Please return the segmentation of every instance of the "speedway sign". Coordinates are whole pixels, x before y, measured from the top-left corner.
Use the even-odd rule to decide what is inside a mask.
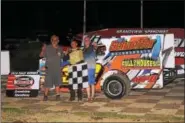
[[[38,95],[39,89],[39,84],[40,74],[39,76],[38,72],[12,72],[8,77],[6,89],[6,95],[9,97],[36,97]]]

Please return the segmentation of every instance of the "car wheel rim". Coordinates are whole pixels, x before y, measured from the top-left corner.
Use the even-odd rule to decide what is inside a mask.
[[[109,82],[108,81],[107,89],[109,94],[113,96],[118,96],[122,93],[123,89],[123,88],[122,84],[118,81],[117,80],[113,80]]]

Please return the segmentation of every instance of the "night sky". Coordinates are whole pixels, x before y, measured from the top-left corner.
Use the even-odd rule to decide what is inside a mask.
[[[73,29],[74,33],[81,33],[83,30],[83,1],[79,1],[71,2],[73,1],[65,2],[67,1],[47,2],[36,2],[32,1],[22,2],[24,1],[19,2],[17,1],[13,2],[7,1],[2,1],[1,9],[2,29],[2,36],[11,37],[21,37],[31,36],[35,35],[35,32],[41,30],[47,31],[49,34],[54,33],[60,36],[63,41],[70,27]],[[130,2],[124,1],[106,1],[108,2],[100,1],[87,1],[87,31],[105,28],[114,28],[118,27],[123,28],[140,28],[140,3],[138,0],[137,2],[131,1]],[[146,1],[144,4],[144,28],[184,28],[184,1],[178,2],[180,1],[162,2],[157,2]]]

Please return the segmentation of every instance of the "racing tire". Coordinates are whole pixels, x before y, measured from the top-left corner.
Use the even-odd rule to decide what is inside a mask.
[[[111,99],[121,99],[123,97],[128,95],[131,89],[130,82],[128,78],[127,79],[126,75],[120,74],[116,74],[109,76],[104,82],[103,89],[105,96]]]

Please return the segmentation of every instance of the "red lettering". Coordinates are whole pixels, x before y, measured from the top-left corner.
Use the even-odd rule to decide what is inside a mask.
[[[137,83],[142,83],[146,81],[153,83],[157,81],[158,77],[158,75],[152,75],[150,76],[139,76],[132,79],[132,82]]]
[[[116,51],[117,50],[118,42],[114,41],[111,43],[110,50],[111,51]]]

